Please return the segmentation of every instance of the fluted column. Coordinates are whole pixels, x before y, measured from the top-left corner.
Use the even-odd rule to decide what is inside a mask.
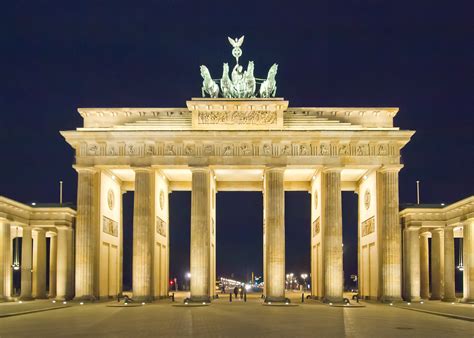
[[[32,299],[32,228],[25,226],[23,229],[22,245],[21,264],[21,290],[20,299],[24,300],[28,300]]]
[[[98,298],[98,270],[99,218],[99,195],[98,172],[93,168],[77,168],[78,176],[77,209],[76,229],[75,272],[75,298],[79,300],[94,300]],[[58,251],[58,259],[60,252]]]
[[[451,302],[456,299],[455,292],[455,264],[454,235],[454,231],[453,227],[446,227],[444,230],[444,295],[442,300]]]
[[[398,174],[401,166],[385,166],[380,169],[377,174],[377,196],[378,200],[377,207],[377,213],[378,239],[381,268],[381,284],[379,288],[380,301],[388,301],[401,300],[401,229],[399,217]]]
[[[49,290],[48,297],[52,298],[56,297],[56,293],[57,263],[57,237],[56,233],[55,233],[51,235],[50,240],[50,255],[49,264],[50,268],[49,269]]]
[[[461,302],[474,303],[474,224],[472,221],[464,223],[463,228],[463,262],[464,266],[463,281],[463,298]]]
[[[266,272],[265,274],[266,294],[265,302],[282,302],[286,300],[285,295],[285,229],[284,210],[285,206],[284,197],[284,168],[280,167],[266,169],[265,174],[264,200],[265,206],[265,246]]]
[[[191,301],[196,302],[210,302],[210,226],[210,219],[211,206],[210,195],[211,173],[209,168],[192,168],[192,189],[191,212],[191,234],[190,263],[191,281],[190,279],[191,293]]]
[[[322,200],[321,217],[322,233],[324,265],[324,291],[323,300],[326,302],[342,302],[343,298],[343,261],[342,238],[342,211],[341,188],[341,168],[324,168],[321,174],[321,196]]]
[[[411,227],[406,229],[405,230],[406,260],[405,271],[406,275],[405,296],[407,301],[416,301],[420,300],[420,250],[419,227]]]
[[[432,232],[431,257],[431,300],[439,300],[442,298],[444,289],[444,234],[442,229],[437,229]]]
[[[57,260],[56,283],[56,299],[61,300],[68,299],[71,297],[70,270],[71,258],[72,254],[71,249],[71,244],[69,239],[71,235],[72,231],[69,227],[58,227],[57,232]]]
[[[46,234],[44,229],[38,229],[34,231],[33,238],[33,282],[32,289],[33,297],[39,299],[46,298]]]
[[[153,261],[152,257],[153,253],[154,227],[154,197],[155,193],[154,184],[154,174],[151,168],[135,168],[135,175],[134,211],[133,220],[133,298],[142,301],[153,301]]]
[[[429,233],[421,233],[420,236],[420,295],[422,299],[429,299],[430,295],[429,294],[429,250],[428,239]]]
[[[0,301],[8,300],[10,298],[12,274],[11,270],[12,258],[11,241],[10,224],[0,222]]]

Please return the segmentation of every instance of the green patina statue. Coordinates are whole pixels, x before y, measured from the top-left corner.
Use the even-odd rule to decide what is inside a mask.
[[[223,98],[254,98],[258,93],[261,98],[275,97],[276,91],[276,81],[275,79],[278,68],[278,64],[273,64],[269,71],[266,79],[255,78],[254,73],[254,61],[249,61],[246,71],[239,63],[239,59],[242,55],[242,49],[240,48],[244,40],[244,36],[233,39],[228,37],[229,42],[233,47],[232,54],[237,62],[232,70],[230,77],[229,74],[229,67],[228,63],[223,63],[223,71],[221,79],[212,79],[211,75],[207,67],[203,65],[200,68],[203,80],[202,93],[203,98],[207,95],[212,98],[218,98],[220,93]],[[261,86],[257,92],[258,83]]]

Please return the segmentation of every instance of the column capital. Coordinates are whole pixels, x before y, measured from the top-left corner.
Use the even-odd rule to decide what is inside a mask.
[[[419,231],[421,228],[421,226],[408,226],[410,227],[405,227],[406,230],[411,231]]]
[[[437,229],[432,229],[431,231],[432,235],[434,233],[438,233],[443,234],[444,232],[444,228],[435,228]]]
[[[387,172],[399,172],[404,166],[401,164],[395,164],[393,165],[384,165],[380,167],[377,171],[382,173]]]
[[[334,172],[341,172],[344,168],[341,166],[325,166],[321,168],[321,172],[323,173]]]
[[[421,229],[419,235],[425,237],[429,237],[430,233],[431,232]]]
[[[202,172],[209,173],[211,172],[211,168],[208,166],[191,166],[189,167],[192,173],[193,172]]]
[[[280,165],[282,166],[278,165],[272,165],[270,166],[266,166],[264,169],[264,173],[268,171],[283,171],[281,172],[285,171],[286,167],[287,166]]]
[[[98,172],[100,170],[95,167],[87,167],[83,166],[73,165],[73,168],[79,173],[89,173],[93,174]]]
[[[131,167],[131,168],[135,173],[140,172],[150,173],[154,171],[154,169],[152,167],[148,166],[138,166],[134,167]]]

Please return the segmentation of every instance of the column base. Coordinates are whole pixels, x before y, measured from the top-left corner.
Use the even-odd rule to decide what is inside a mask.
[[[460,303],[461,301],[461,303],[474,304],[474,298],[462,298],[464,299],[461,299]]]
[[[289,303],[291,302],[290,299],[289,299],[285,297],[278,297],[266,296],[264,300],[265,303]]]
[[[441,301],[446,302],[455,302],[458,300],[454,297],[449,297],[451,298],[442,298]]]
[[[24,301],[30,301],[35,299],[31,296],[21,296],[20,295],[19,300]]]
[[[418,302],[422,300],[421,297],[415,296],[417,297],[407,297],[407,300],[405,301],[412,302]]]
[[[184,301],[184,303],[204,303],[208,304],[211,303],[211,299],[210,296],[191,296],[190,298],[186,298]]]
[[[384,296],[380,298],[380,302],[385,303],[402,302],[403,302],[403,299],[400,297],[396,297]]]
[[[441,296],[432,296],[428,299],[431,300],[441,300],[442,299]]]
[[[74,301],[80,301],[93,302],[98,300],[97,297],[90,295],[83,295],[85,296],[76,297],[75,296]],[[57,296],[55,296],[55,299],[58,300],[64,300],[64,298]]]

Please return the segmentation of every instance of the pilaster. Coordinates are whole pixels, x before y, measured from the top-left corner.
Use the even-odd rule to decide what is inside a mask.
[[[405,300],[410,301],[416,301],[420,300],[420,242],[419,227],[409,227],[404,230],[405,236],[405,254],[406,252],[405,263],[406,261],[405,268],[406,277],[405,279],[406,283],[405,288]]]
[[[55,298],[56,296],[57,291],[56,287],[57,271],[57,234],[55,233],[51,233],[50,242],[50,252],[49,267],[50,265],[49,272],[49,290],[48,297],[51,298]]]

